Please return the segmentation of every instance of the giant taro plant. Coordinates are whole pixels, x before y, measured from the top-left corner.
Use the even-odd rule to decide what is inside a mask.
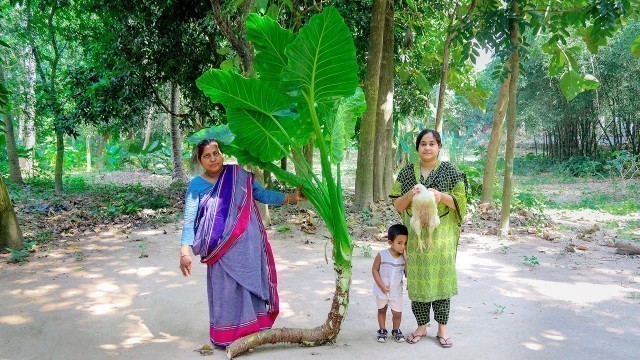
[[[347,308],[351,275],[351,260],[353,244],[348,232],[342,193],[340,165],[347,140],[353,136],[356,118],[364,112],[366,106],[363,92],[358,86],[356,51],[350,32],[336,9],[328,6],[323,12],[312,17],[297,35],[281,27],[273,19],[252,14],[247,18],[247,38],[253,42],[256,51],[255,64],[259,78],[246,78],[232,71],[209,70],[197,80],[197,86],[214,102],[222,104],[227,112],[228,124],[204,130],[193,138],[211,137],[216,138],[224,152],[237,158],[241,164],[250,164],[271,172],[281,181],[293,186],[302,185],[302,191],[316,209],[332,236],[336,288],[330,312],[325,323],[313,329],[274,329],[254,334],[238,340],[227,348],[227,354],[230,358],[260,344],[280,342],[298,343],[310,346],[321,345],[335,340]],[[321,174],[315,174],[299,149],[311,140],[319,151],[321,164]],[[275,163],[284,157],[289,158],[296,168],[296,174],[281,169]]]

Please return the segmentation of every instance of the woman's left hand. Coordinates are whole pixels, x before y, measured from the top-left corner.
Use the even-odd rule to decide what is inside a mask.
[[[287,204],[298,203],[298,202],[307,200],[307,198],[303,195],[301,191],[302,185],[298,186],[293,193],[289,193],[285,194],[285,198],[283,202],[283,204]]]
[[[302,185],[301,185],[296,188],[294,193],[295,197],[295,202],[306,201],[307,199],[301,191]]]
[[[434,195],[435,199],[437,203],[440,203],[442,199],[442,193],[435,189],[431,188],[427,189],[430,190]]]

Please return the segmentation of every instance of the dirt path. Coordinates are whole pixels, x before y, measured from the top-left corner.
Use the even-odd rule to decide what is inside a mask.
[[[450,329],[455,345],[450,349],[440,349],[435,340],[435,326],[429,327],[429,336],[417,344],[376,343],[374,333],[377,328],[370,271],[372,258],[362,257],[362,247],[354,250],[350,307],[336,345],[310,348],[281,345],[259,348],[245,359],[413,359],[417,357],[459,359],[633,359],[640,353],[640,259],[614,255],[611,248],[592,245],[587,252],[565,252],[561,243],[547,241],[531,236],[518,236],[518,240],[502,240],[477,233],[464,233],[458,254],[459,295],[453,298]],[[181,277],[177,265],[179,225],[169,225],[157,230],[134,231],[127,235],[104,232],[67,244],[48,253],[40,252],[23,266],[8,265],[0,258],[0,359],[196,359],[202,357],[194,351],[209,341],[204,267],[197,265],[192,278]],[[276,324],[280,327],[313,327],[322,323],[328,312],[334,286],[332,265],[325,262],[325,238],[322,229],[315,235],[306,234],[295,229],[284,233],[268,230],[278,267],[281,314]],[[408,335],[415,326],[409,301],[405,300],[402,330]],[[523,266],[523,256],[536,257],[541,265]],[[374,254],[387,243],[370,242]],[[216,350],[210,359],[225,359],[224,352]],[[326,250],[330,258],[330,245]]]

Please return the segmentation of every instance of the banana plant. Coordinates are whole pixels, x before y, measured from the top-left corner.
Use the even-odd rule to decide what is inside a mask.
[[[350,32],[336,9],[328,6],[321,14],[317,14],[296,34],[282,27],[271,18],[252,14],[247,17],[247,39],[254,43],[257,78],[246,78],[230,70],[208,70],[197,81],[197,85],[213,102],[222,104],[226,109],[228,124],[204,130],[193,135],[195,141],[204,137],[217,138],[224,153],[235,156],[241,164],[250,164],[271,172],[281,181],[293,186],[302,185],[302,191],[324,221],[332,236],[334,269],[336,276],[336,289],[330,312],[325,323],[313,329],[274,329],[258,333],[239,339],[227,348],[227,356],[232,357],[260,344],[282,342],[300,343],[309,346],[321,345],[335,340],[348,305],[349,288],[351,283],[351,260],[353,244],[348,232],[342,190],[340,165],[343,159],[343,152],[354,132],[356,118],[364,112],[366,105],[363,92],[358,86],[356,51]],[[299,149],[311,139],[320,154],[321,174],[315,174]],[[285,156],[295,165],[296,173],[285,171],[275,164]]]

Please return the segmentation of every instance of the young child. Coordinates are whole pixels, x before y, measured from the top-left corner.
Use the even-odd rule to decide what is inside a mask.
[[[402,310],[403,275],[404,275],[405,263],[404,253],[406,244],[408,237],[408,230],[403,224],[394,224],[388,230],[388,242],[390,248],[379,252],[376,256],[372,268],[372,274],[375,281],[373,292],[375,296],[378,310],[377,316],[379,325],[379,329],[377,332],[377,341],[382,343],[386,342],[387,332],[385,325],[387,308],[391,307],[393,328],[391,334],[395,341],[404,343],[405,339],[399,328],[401,320]]]

